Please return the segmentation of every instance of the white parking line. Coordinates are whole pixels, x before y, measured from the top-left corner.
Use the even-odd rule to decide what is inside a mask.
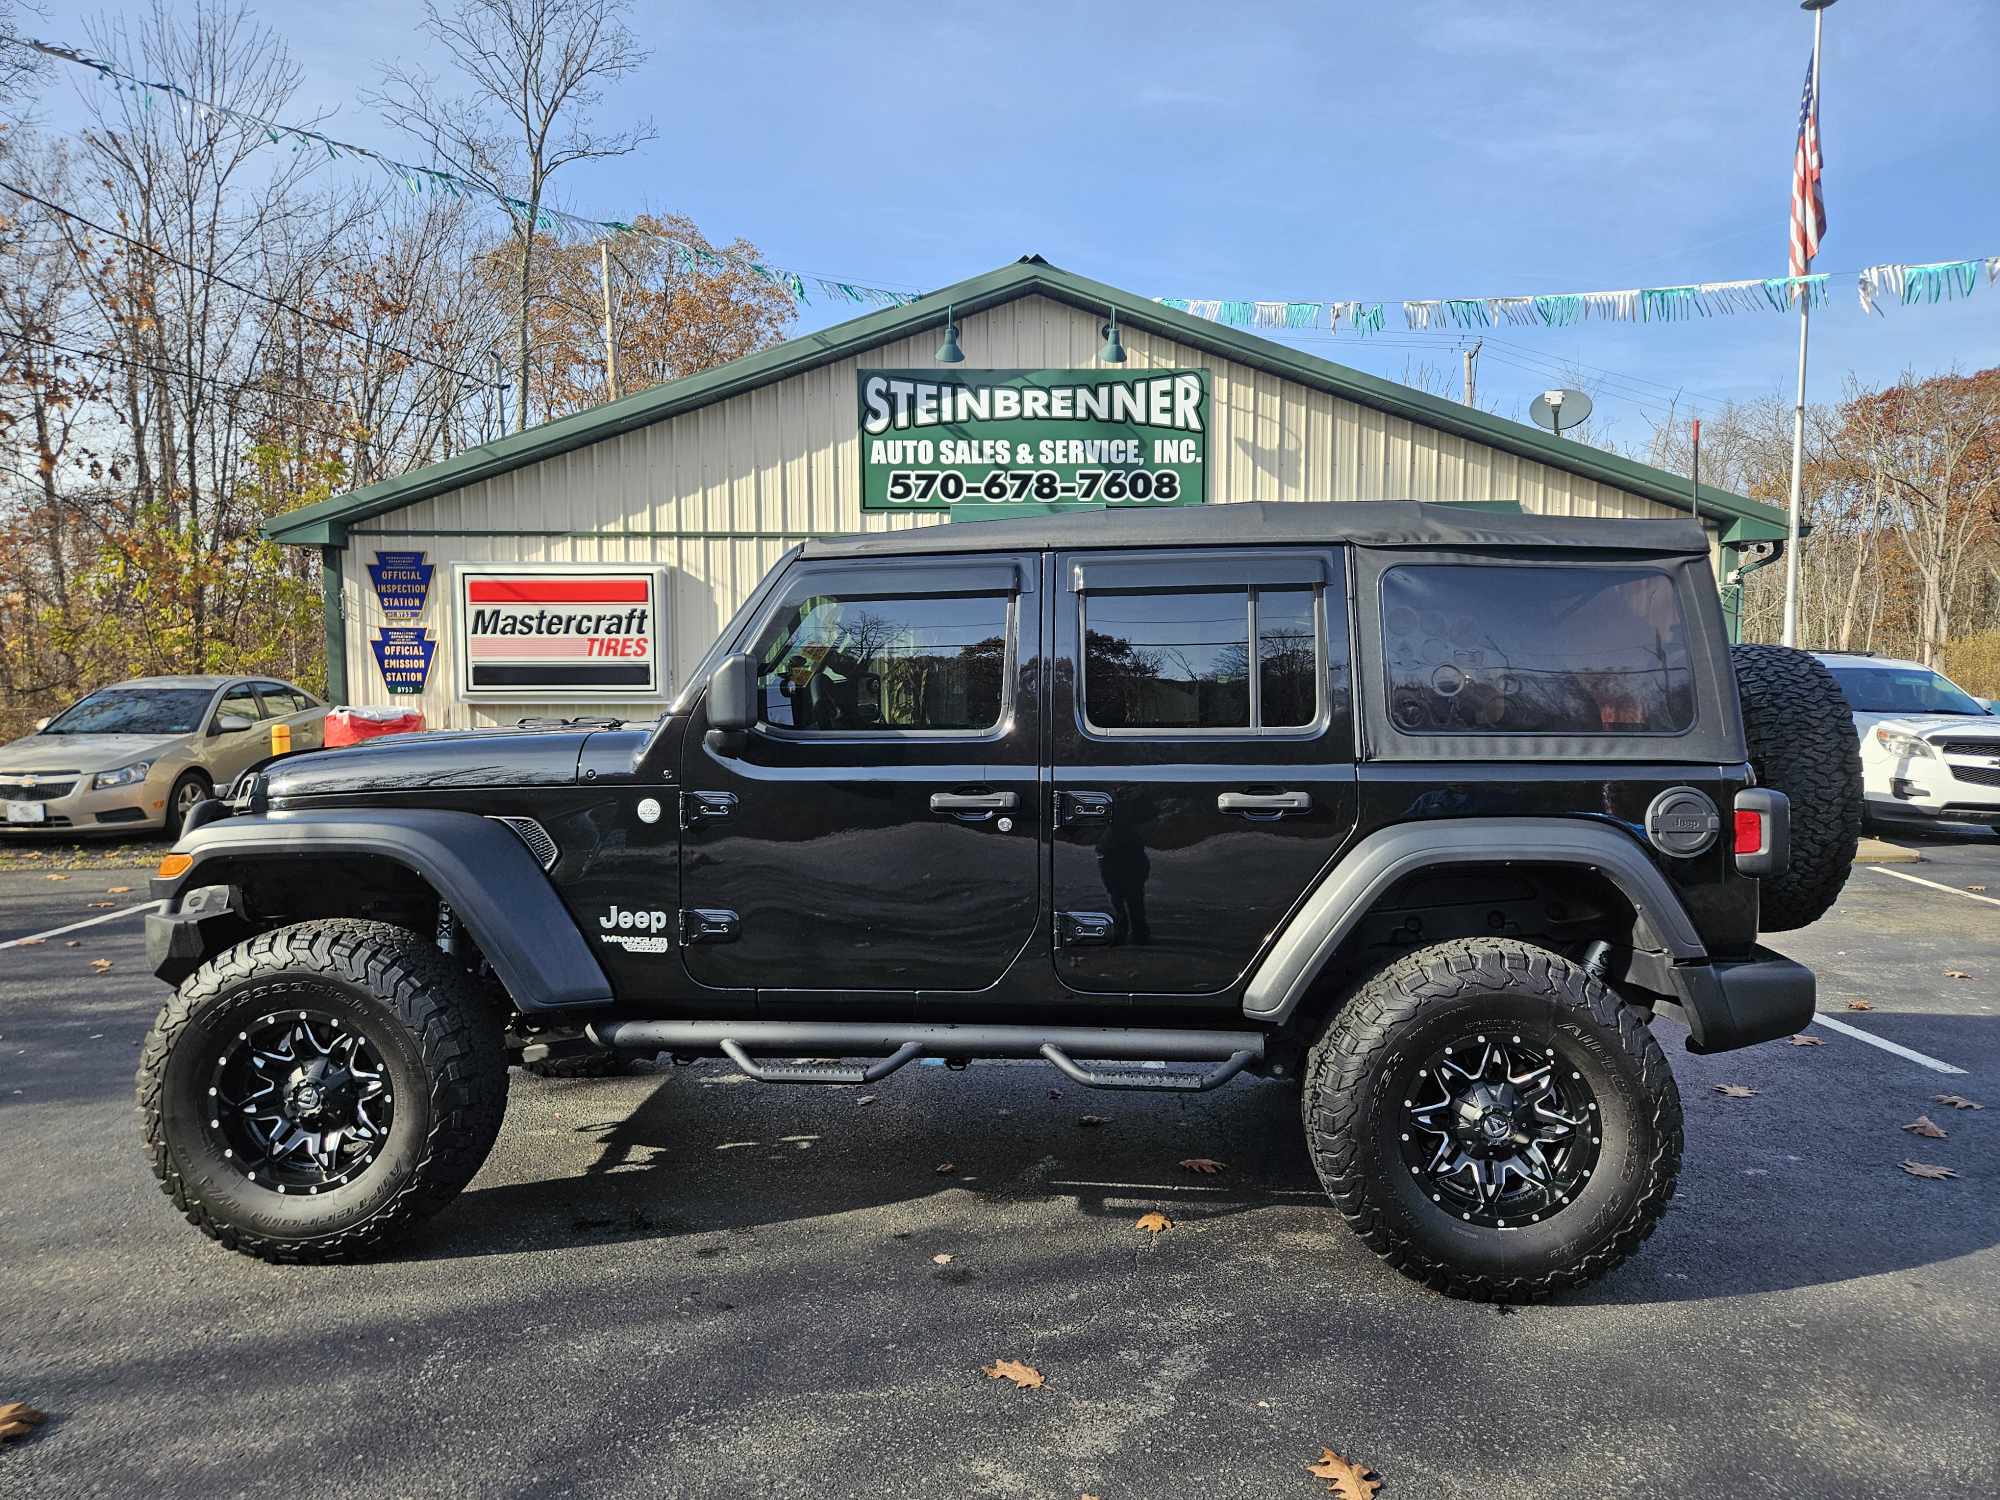
[[[1818,1024],[1943,1074],[1952,1075],[1965,1075],[1967,1070],[1954,1066],[1870,1033],[1823,1013],[1816,1013],[1813,1019]]]
[[[2000,899],[1954,887],[1877,865],[1863,867],[1883,875],[1903,880],[1943,892],[1956,895],[1993,906],[2000,906]]]
[[[149,911],[161,905],[160,901],[154,900],[100,915],[40,933],[0,942],[0,950],[37,943],[46,939],[125,917],[136,913]]]

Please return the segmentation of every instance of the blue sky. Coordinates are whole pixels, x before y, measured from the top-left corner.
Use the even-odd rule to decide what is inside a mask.
[[[1245,4],[816,6],[741,1],[638,7],[652,61],[604,104],[606,122],[650,113],[661,134],[636,157],[574,168],[560,187],[565,207],[615,219],[645,208],[687,212],[714,238],[749,237],[778,265],[914,290],[938,287],[1034,251],[1064,267],[1150,295],[1304,299],[1474,296],[1617,288],[1784,273],[1791,147],[1812,22],[1793,0],[1686,0],[1654,5],[1412,1],[1390,6]],[[2000,7],[1987,0],[1843,0],[1827,13],[1822,92],[1830,232],[1816,269],[1837,272],[1831,308],[1815,318],[1811,394],[1834,399],[1844,378],[2000,364],[2000,288],[1982,283],[1969,301],[1862,316],[1850,274],[1867,263],[2000,255]],[[1481,397],[1516,417],[1565,361],[1581,364],[1619,441],[1641,443],[1678,388],[1697,405],[1792,387],[1797,321],[1771,312],[1681,324],[1497,330],[1480,362]],[[330,132],[393,151],[401,145],[355,98],[382,59],[417,49],[408,0],[346,0],[339,6],[264,5],[259,15],[288,39],[306,71],[299,109],[337,109]],[[1300,348],[1396,379],[1426,362],[1458,378],[1455,339],[1404,335],[1392,304],[1392,340],[1305,338]],[[75,118],[59,89],[47,101],[51,125]],[[51,18],[44,34],[78,42],[75,25]],[[816,306],[801,329],[839,317]]]

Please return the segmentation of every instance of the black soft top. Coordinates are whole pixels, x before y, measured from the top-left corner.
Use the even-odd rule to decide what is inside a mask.
[[[1384,548],[1569,548],[1664,555],[1708,555],[1705,531],[1694,520],[1638,520],[1499,513],[1401,499],[1351,502],[1248,502],[1084,512],[981,524],[936,525],[807,541],[802,551],[806,559],[1063,548],[1351,543]]]

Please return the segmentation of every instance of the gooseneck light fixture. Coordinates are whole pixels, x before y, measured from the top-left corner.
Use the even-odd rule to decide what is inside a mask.
[[[1106,341],[1099,355],[1100,362],[1110,364],[1122,364],[1126,362],[1127,356],[1119,334],[1115,307],[1110,314],[1110,320],[1105,327]]]
[[[935,354],[936,361],[945,364],[955,364],[964,362],[965,356],[959,344],[959,331],[956,323],[953,309],[948,306],[947,317],[943,339]]]

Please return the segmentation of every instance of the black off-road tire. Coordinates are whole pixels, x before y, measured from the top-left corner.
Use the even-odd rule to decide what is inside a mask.
[[[1474,1301],[1530,1302],[1582,1285],[1624,1261],[1652,1231],[1675,1190],[1682,1145],[1682,1111],[1676,1083],[1642,1011],[1628,1006],[1602,982],[1548,950],[1510,939],[1472,938],[1439,943],[1398,958],[1363,981],[1340,1006],[1309,1055],[1302,1107],[1309,1148],[1322,1185],[1354,1232],[1391,1266],[1434,1290]],[[1593,1169],[1571,1201],[1541,1222],[1500,1229],[1465,1223],[1440,1206],[1401,1154],[1404,1098],[1418,1067],[1444,1044],[1501,1029],[1558,1046],[1595,1095],[1601,1138]]]
[[[144,1045],[136,1086],[147,1154],[164,1192],[195,1226],[230,1249],[280,1264],[347,1261],[378,1249],[448,1203],[476,1174],[496,1138],[505,1108],[507,1072],[500,1025],[489,1004],[460,969],[417,933],[377,921],[337,919],[307,922],[260,934],[203,964],[163,1007]],[[282,1196],[245,1178],[207,1128],[209,1082],[216,1058],[251,1018],[307,1002],[361,1032],[380,1056],[394,1090],[394,1109],[380,1153],[352,1180],[314,1196]]]
[[[1831,671],[1811,653],[1772,645],[1739,645],[1731,648],[1750,756],[1760,784],[1783,792],[1790,802],[1790,863],[1784,875],[1760,880],[1760,929],[1771,933],[1809,926],[1834,904],[1849,877],[1862,827],[1864,805],[1861,761],[1853,713]]]

